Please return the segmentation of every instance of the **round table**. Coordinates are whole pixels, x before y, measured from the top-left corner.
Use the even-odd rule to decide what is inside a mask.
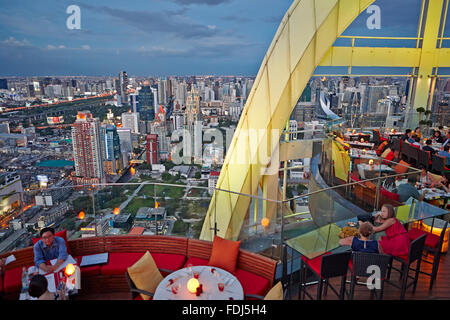
[[[206,266],[194,266],[190,268],[189,267],[178,270],[172,273],[162,280],[155,291],[153,300],[232,300],[244,300],[244,294],[242,286],[235,276],[224,270],[216,267]],[[187,283],[193,276],[193,272],[199,272],[198,282],[203,285],[203,292],[198,296],[194,293],[189,292],[187,288]],[[218,283],[224,283],[224,290],[219,292]],[[179,286],[178,291],[175,295],[172,291],[172,286]],[[171,279],[174,284],[169,284]],[[214,268],[214,272],[210,271]]]

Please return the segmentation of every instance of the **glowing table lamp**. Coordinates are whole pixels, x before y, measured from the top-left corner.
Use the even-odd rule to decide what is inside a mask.
[[[188,291],[195,294],[197,291],[198,286],[199,288],[199,281],[195,278],[191,278],[187,283],[187,287]]]

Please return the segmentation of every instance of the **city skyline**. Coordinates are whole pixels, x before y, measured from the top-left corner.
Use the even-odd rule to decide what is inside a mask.
[[[64,75],[68,74],[93,76],[116,75],[116,69],[127,70],[129,74],[137,75],[202,74],[231,74],[256,75],[259,65],[284,14],[292,1],[288,0],[202,1],[197,0],[181,1],[136,1],[131,4],[117,1],[101,1],[91,5],[85,2],[64,0],[56,3],[49,1],[34,2],[26,1],[19,6],[11,3],[1,4],[4,9],[0,16],[0,46],[1,76]],[[65,24],[71,15],[65,12],[71,4],[80,7],[80,29],[69,30]],[[252,16],[242,13],[252,11]]]

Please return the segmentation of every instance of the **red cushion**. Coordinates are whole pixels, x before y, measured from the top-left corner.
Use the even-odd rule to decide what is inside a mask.
[[[383,164],[389,165],[392,163],[389,161],[393,161],[393,160],[395,157],[394,152],[392,151],[390,152],[389,152],[387,156],[385,158],[386,161],[383,160]]]
[[[3,278],[0,274],[0,293],[3,292]]]
[[[408,231],[408,236],[411,241],[412,241],[418,238],[424,234],[427,234],[425,242],[425,246],[433,248],[436,248],[439,242],[439,236],[435,235],[436,234],[429,233],[419,229],[415,228],[412,229]]]
[[[4,278],[3,282],[4,282],[3,286],[5,294],[11,293],[20,292],[22,287],[21,279],[22,275],[22,267],[19,267],[11,269],[5,271]],[[31,265],[25,267],[29,268]]]
[[[410,258],[406,255],[402,255],[404,256],[396,256],[396,257],[401,259],[402,260],[406,262],[408,262],[408,258]]]
[[[253,273],[240,269],[236,269],[235,274],[242,286],[244,291],[244,295],[251,294],[255,295],[264,296],[269,288],[269,280],[261,277]]]
[[[90,275],[95,276],[100,275],[100,271],[101,265],[94,265],[90,266],[80,267],[80,268],[82,275]],[[79,266],[81,262],[82,256],[78,256],[76,257],[73,258],[77,261],[77,263]]]
[[[399,201],[399,194],[394,193],[387,190],[383,187],[381,187],[380,190],[382,195],[393,200],[398,201]]]
[[[136,300],[143,300],[143,299],[140,293],[139,295],[138,295],[133,299]]]
[[[353,174],[351,174],[351,179],[354,181],[362,181],[358,178]]]
[[[184,265],[184,267],[187,267],[190,263],[193,266],[207,266],[209,261],[210,260],[204,259],[203,259],[195,257],[189,257]]]
[[[102,265],[100,271],[101,275],[121,275],[125,274],[126,270],[139,260],[144,254],[144,252],[132,253],[118,253],[109,253],[109,257],[107,265]]]
[[[321,276],[321,265],[322,257],[323,255],[322,255],[312,259],[308,259],[307,257],[303,256],[302,257],[302,261],[308,265],[317,275]],[[330,254],[330,252],[323,254],[326,255]]]
[[[351,258],[349,261],[349,267],[351,271],[352,273],[353,271],[353,262]]]
[[[185,255],[173,254],[155,253],[151,253],[152,256],[158,268],[166,269],[174,271],[181,269],[183,267],[185,260]],[[163,276],[167,275],[164,271]]]
[[[66,246],[67,250],[67,252],[70,256],[70,249],[67,237],[67,230],[63,230],[59,232],[57,232],[53,235],[59,237],[64,238]],[[33,244],[34,245],[42,238],[38,237],[40,238],[32,238]]]

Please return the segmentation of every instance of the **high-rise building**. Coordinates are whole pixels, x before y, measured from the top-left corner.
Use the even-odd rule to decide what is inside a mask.
[[[150,135],[147,135],[146,143],[147,141],[146,148],[146,160],[148,164],[158,164],[160,159],[159,153],[158,142],[158,135],[156,134],[148,134]]]
[[[159,104],[161,104],[165,105],[167,102],[167,80],[165,79],[161,79],[158,84],[158,98]]]
[[[139,112],[140,106],[138,100],[138,95],[134,93],[129,95],[129,100],[131,107],[132,112],[137,113]]]
[[[0,89],[3,89],[7,90],[8,88],[8,86],[7,79],[0,79]]]
[[[107,125],[101,127],[102,152],[104,161],[104,169],[107,174],[114,175],[120,172],[123,168],[123,160],[121,155],[120,140],[116,127],[112,125]]]
[[[196,124],[201,121],[200,102],[200,98],[197,91],[191,90],[187,98],[186,104],[186,108],[184,116],[184,128],[188,136],[183,138],[183,148],[184,154],[190,154],[190,156],[193,156],[197,150],[194,150],[196,134],[201,134],[201,127],[199,133],[195,130]]]
[[[74,184],[79,184],[104,183],[105,179],[101,149],[100,128],[99,120],[93,117],[90,111],[79,111],[75,122],[72,127],[72,136],[73,152],[75,164],[75,171]]]
[[[154,94],[152,89],[150,86],[148,81],[147,80],[139,91],[138,99],[139,105],[139,110],[140,116],[142,120],[150,121],[154,120],[155,115],[154,106]]]
[[[131,132],[136,134],[139,133],[139,113],[135,112],[130,112],[126,113],[122,113],[122,127],[125,128],[131,129]]]
[[[126,72],[124,71],[120,71],[122,72],[119,72],[118,86],[117,91],[118,95],[120,95],[121,99],[121,103],[126,105],[129,101],[128,100],[127,90],[128,82],[128,77]]]
[[[0,133],[3,133],[10,134],[10,130],[9,123],[7,122],[2,122],[4,123],[0,123]]]
[[[6,213],[12,209],[19,208],[23,199],[23,189],[21,179],[19,175],[15,172],[5,172],[0,174],[0,215]]]

